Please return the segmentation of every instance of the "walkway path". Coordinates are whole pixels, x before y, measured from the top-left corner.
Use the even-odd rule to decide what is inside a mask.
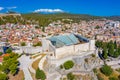
[[[34,59],[30,59],[30,56],[23,55],[18,59],[20,63],[20,67],[19,65],[20,69],[22,69],[23,70],[25,78],[25,80],[33,80],[30,73],[31,70],[31,72],[35,74],[35,70],[32,66],[33,62],[41,58],[41,60],[43,56],[44,58],[45,54],[40,54],[40,56],[39,56]],[[29,71],[29,70],[30,70],[30,71]]]
[[[29,66],[29,70],[33,73],[35,74],[35,69],[33,69],[32,64],[32,63],[42,57],[42,55],[39,56],[31,61],[31,62]]]
[[[41,55],[37,57],[31,61],[29,68],[31,72],[35,74],[35,70],[32,66],[33,62],[41,58],[40,62],[38,62],[40,63],[42,59],[45,55],[46,54],[39,54]],[[39,63],[38,65],[38,67],[41,69],[39,66]]]
[[[24,71],[25,79],[26,80],[33,80],[29,71],[28,68],[24,68],[23,71]]]
[[[20,64],[19,68],[20,66],[20,69],[22,69],[24,73],[25,79],[26,80],[33,80],[30,73],[28,69],[29,65],[31,62],[32,61],[29,56],[22,55],[19,59]]]
[[[42,69],[43,70],[44,61],[46,60],[46,56],[44,55],[43,55],[38,65],[39,69]]]
[[[61,75],[57,72],[53,72],[55,73],[49,74],[49,76],[47,76],[47,80],[60,80]]]

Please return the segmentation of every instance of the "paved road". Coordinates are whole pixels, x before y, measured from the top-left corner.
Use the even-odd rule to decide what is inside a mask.
[[[25,80],[33,80],[30,73],[28,69],[29,66],[32,61],[29,56],[22,55],[19,59],[20,64],[19,68],[20,66],[20,69],[22,69],[24,73]]]

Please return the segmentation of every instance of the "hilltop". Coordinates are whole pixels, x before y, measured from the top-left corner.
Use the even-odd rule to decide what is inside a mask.
[[[120,20],[120,16],[116,16],[106,17],[96,16],[85,14],[77,14],[63,13],[50,14],[46,14],[34,13],[26,13],[28,14],[23,14],[16,16],[18,15],[13,16],[15,15],[4,16],[0,17],[0,24],[11,23],[15,23],[26,24],[35,23],[40,25],[41,26],[46,26],[50,23],[57,20],[68,19],[72,19],[74,23],[75,22],[79,22],[81,20],[86,20],[86,21],[98,19],[103,19],[104,18],[114,20]]]
[[[120,16],[108,16],[110,17],[106,17],[106,18],[111,20],[120,21]]]

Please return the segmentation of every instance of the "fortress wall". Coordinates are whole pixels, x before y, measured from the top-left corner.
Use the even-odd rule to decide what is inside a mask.
[[[95,40],[90,40],[90,50],[95,50]]]
[[[21,16],[21,14],[0,14],[0,17],[7,16]]]
[[[30,47],[25,46],[21,47],[17,47],[20,49],[16,50],[13,51],[20,54],[24,52],[25,53],[32,54],[40,52],[42,52],[42,48],[38,46],[39,47]]]
[[[89,43],[83,43],[85,44],[81,44],[75,45],[75,53],[77,54],[81,52],[88,51],[89,51]]]
[[[42,39],[42,51],[45,52],[49,51],[49,49],[50,45],[49,47],[50,41],[46,40],[47,39]]]
[[[59,48],[57,48],[55,52],[56,54],[56,58],[58,59],[66,56],[71,55],[74,53],[74,45],[70,46],[66,46]]]
[[[80,54],[80,52],[85,52],[90,50],[94,50],[94,46],[92,45],[94,45],[92,41],[91,46],[90,43],[79,44],[77,45],[66,46],[59,48],[57,48],[55,52],[57,60],[58,59],[66,56],[73,55]],[[91,47],[93,48],[90,48]]]

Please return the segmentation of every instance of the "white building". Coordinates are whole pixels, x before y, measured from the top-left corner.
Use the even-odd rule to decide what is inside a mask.
[[[120,27],[120,25],[119,21],[113,21],[111,22],[107,22],[105,25],[106,28],[111,28],[109,29],[116,28]]]

